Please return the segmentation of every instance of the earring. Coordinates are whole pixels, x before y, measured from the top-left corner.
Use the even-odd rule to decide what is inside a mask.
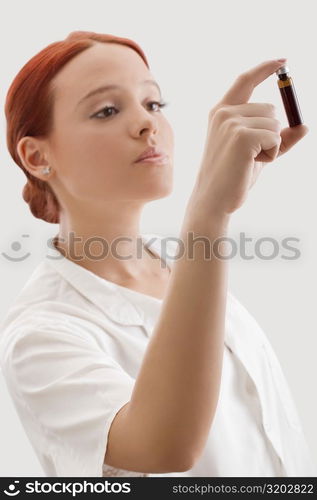
[[[49,174],[51,170],[51,167],[49,166],[47,167],[46,167],[42,169],[42,173],[45,175]]]

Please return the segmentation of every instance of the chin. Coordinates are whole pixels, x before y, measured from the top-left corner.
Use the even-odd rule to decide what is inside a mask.
[[[148,194],[149,200],[153,200],[167,197],[168,196],[172,193],[173,189],[173,187],[170,183],[169,185],[165,184],[165,185],[160,186],[160,188],[157,187],[152,189],[151,194],[148,190]]]

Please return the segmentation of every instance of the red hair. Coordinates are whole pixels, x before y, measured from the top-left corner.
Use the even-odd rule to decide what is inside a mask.
[[[32,175],[24,168],[17,150],[17,143],[25,136],[49,136],[53,126],[52,119],[53,113],[54,95],[50,82],[65,64],[78,54],[93,46],[94,42],[122,44],[132,48],[141,56],[149,69],[149,64],[143,51],[136,42],[129,39],[107,34],[102,34],[84,31],[73,31],[63,40],[50,44],[30,59],[21,69],[12,82],[7,94],[5,105],[5,112],[7,123],[7,146],[10,154],[14,161],[23,171],[27,178],[27,184],[23,187],[22,197],[28,204],[33,215],[38,218],[51,223],[59,223],[60,206],[56,197],[48,182],[41,180]]]

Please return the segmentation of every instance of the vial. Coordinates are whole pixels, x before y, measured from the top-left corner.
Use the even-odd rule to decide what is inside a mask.
[[[289,68],[286,66],[282,66],[275,72],[278,76],[278,84],[282,98],[290,128],[298,125],[303,124],[303,120],[300,109],[292,78],[289,75]]]

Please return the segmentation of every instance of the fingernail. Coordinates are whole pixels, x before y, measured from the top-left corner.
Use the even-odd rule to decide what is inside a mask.
[[[278,62],[284,62],[288,59],[286,58],[281,58],[276,60]]]

